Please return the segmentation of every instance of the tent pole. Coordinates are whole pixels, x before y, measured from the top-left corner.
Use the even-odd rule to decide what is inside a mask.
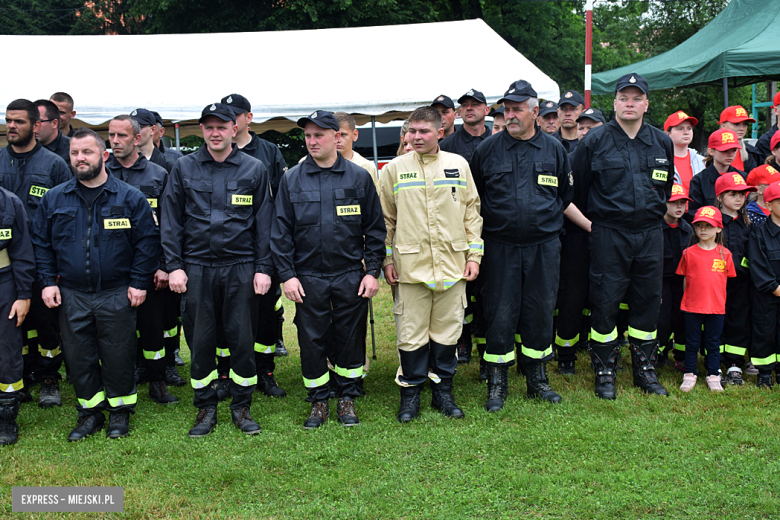
[[[752,117],[757,122],[752,124],[752,138],[754,139],[758,138],[758,123],[757,125],[758,117],[758,113],[756,105],[756,85],[755,82],[752,86]]]
[[[180,138],[179,125],[177,122],[175,125],[175,134],[176,150],[180,152]]]
[[[723,86],[724,104],[724,108],[726,108],[729,106],[728,95],[728,78],[723,77]]]
[[[585,62],[585,74],[584,78],[585,100],[585,108],[589,108],[591,105],[591,82],[592,36],[593,6],[593,0],[585,0],[586,20]]]
[[[376,123],[375,116],[371,116],[372,132],[373,150],[375,166],[379,171],[378,164],[378,153],[377,149],[376,128]]]

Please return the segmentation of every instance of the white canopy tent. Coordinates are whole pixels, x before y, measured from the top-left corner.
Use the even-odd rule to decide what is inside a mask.
[[[54,48],[59,59],[54,73],[45,73],[37,59],[15,60],[12,81],[0,82],[0,112],[16,98],[47,98],[56,91],[66,91],[75,99],[76,120],[101,130],[113,116],[141,107],[159,112],[166,120],[180,124],[184,135],[197,132],[196,124],[203,107],[231,93],[242,93],[252,104],[255,131],[275,130],[287,132],[298,118],[317,110],[343,111],[366,117],[356,117],[359,123],[398,119],[444,92],[455,99],[473,87],[483,92],[489,104],[495,103],[515,79],[526,79],[536,88],[540,98],[558,100],[559,86],[499,36],[483,20],[371,27],[275,32],[100,36],[30,36],[0,35],[0,49],[25,49],[26,56],[50,56]],[[175,59],[158,60],[160,49],[177,49]],[[346,57],[351,61],[347,67],[335,60]]]

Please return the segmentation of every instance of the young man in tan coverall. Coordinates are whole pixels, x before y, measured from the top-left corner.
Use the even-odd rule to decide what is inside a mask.
[[[441,115],[432,107],[420,107],[411,114],[409,131],[415,152],[396,158],[383,168],[380,196],[387,232],[384,270],[387,281],[396,287],[394,307],[400,363],[396,378],[401,390],[400,410],[397,417],[401,423],[415,420],[419,411],[421,390],[427,378],[432,380],[433,394],[431,406],[449,417],[462,418],[465,414],[455,403],[452,394],[452,381],[457,364],[456,354],[457,342],[462,330],[464,312],[467,305],[466,282],[476,279],[484,247],[481,237],[482,224],[479,199],[467,161],[458,155],[439,150],[438,139],[442,136]]]

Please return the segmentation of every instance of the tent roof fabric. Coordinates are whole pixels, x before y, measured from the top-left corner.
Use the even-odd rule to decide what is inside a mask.
[[[16,81],[0,83],[0,111],[16,98],[47,98],[55,91],[67,91],[75,100],[76,119],[91,125],[100,125],[116,115],[141,107],[159,112],[167,121],[198,121],[203,107],[231,93],[241,93],[251,101],[255,124],[283,116],[288,122],[276,120],[275,127],[291,128],[295,120],[316,110],[343,111],[367,116],[410,111],[444,92],[455,99],[473,87],[485,93],[488,103],[495,103],[513,81],[523,78],[532,83],[541,98],[558,100],[559,86],[498,35],[482,19],[453,22],[318,30],[238,33],[96,36],[0,36],[0,49],[25,48],[27,55],[44,56],[59,48],[65,62],[51,81]],[[472,71],[443,71],[444,63],[434,58],[429,64],[409,63],[410,56],[401,54],[402,48],[439,49],[446,43],[447,53],[462,62],[481,64]],[[40,63],[36,60],[17,60],[13,66],[15,78],[40,78]],[[352,44],[347,66],[335,62],[333,50],[344,47],[344,41]],[[123,65],[116,65],[122,56],[127,57]],[[73,62],[68,57],[68,48],[73,51]]]
[[[722,78],[731,78],[729,86],[741,86],[764,80],[776,80],[780,74],[780,0],[732,0],[721,13],[700,31],[672,50],[641,62],[592,75],[592,94],[613,94],[616,80],[627,73],[638,73],[647,79],[651,90],[660,90],[693,85],[722,83]]]

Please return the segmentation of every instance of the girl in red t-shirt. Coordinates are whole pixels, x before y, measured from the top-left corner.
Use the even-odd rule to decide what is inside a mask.
[[[713,391],[723,391],[719,373],[720,363],[719,348],[725,313],[727,279],[736,275],[731,253],[722,244],[722,216],[719,210],[712,206],[704,206],[697,210],[693,220],[693,226],[699,242],[685,250],[676,273],[685,276],[685,285],[681,308],[685,317],[686,338],[685,371],[680,389],[687,393],[695,386],[697,378],[696,363],[702,341],[706,350],[707,386]]]

